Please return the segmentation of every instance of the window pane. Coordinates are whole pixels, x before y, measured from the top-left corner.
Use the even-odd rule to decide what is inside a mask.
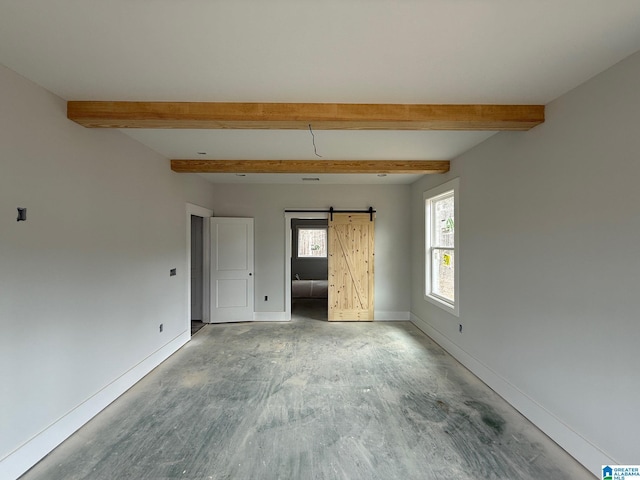
[[[454,196],[450,196],[433,202],[434,240],[433,246],[438,247],[454,247]]]
[[[327,230],[322,228],[304,229],[300,228],[298,231],[298,257],[316,257],[327,258]]]
[[[454,276],[454,250],[446,249],[434,249],[432,252],[432,293],[453,302],[455,301]]]

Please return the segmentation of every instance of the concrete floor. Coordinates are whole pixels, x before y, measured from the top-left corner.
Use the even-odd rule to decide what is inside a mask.
[[[22,480],[45,480],[282,479],[434,479],[478,480],[483,479],[593,479],[592,475],[409,322],[328,323],[313,309],[304,310],[289,323],[207,325],[186,345],[24,475]]]

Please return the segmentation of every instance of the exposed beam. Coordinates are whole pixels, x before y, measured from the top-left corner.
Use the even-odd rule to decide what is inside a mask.
[[[280,174],[293,173],[316,174],[377,174],[381,173],[392,174],[427,174],[444,173],[449,171],[449,161],[430,161],[364,160],[229,160],[191,160],[173,159],[171,163],[171,169],[176,172],[183,173],[276,173]]]
[[[86,127],[104,128],[261,129],[308,129],[309,125],[318,130],[502,130],[528,130],[544,121],[544,105],[445,105],[407,104],[348,104],[326,103],[215,103],[193,102],[121,102],[99,101],[70,101],[67,105],[68,118]]]

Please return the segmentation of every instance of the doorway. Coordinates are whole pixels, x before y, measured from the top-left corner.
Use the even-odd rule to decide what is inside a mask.
[[[292,320],[292,283],[296,278],[292,268],[293,256],[298,253],[293,250],[293,237],[296,223],[294,220],[306,219],[311,220],[322,219],[328,222],[327,246],[328,266],[328,289],[326,302],[328,309],[327,321],[374,321],[374,228],[376,211],[371,207],[367,210],[336,210],[332,207],[328,210],[285,210],[285,320]]]
[[[296,279],[294,274],[299,272],[292,271],[292,265],[294,252],[293,247],[293,237],[295,230],[295,225],[302,221],[314,221],[328,223],[329,214],[324,212],[310,211],[308,212],[295,210],[297,211],[285,212],[285,303],[285,320],[292,320],[292,306],[293,302],[292,289],[292,280]],[[320,313],[320,315],[314,310],[313,315],[323,318],[318,318],[326,321],[328,318],[326,313]],[[323,304],[323,308],[326,309],[328,304],[328,299],[316,301]],[[304,302],[297,301],[296,303],[300,304]]]
[[[291,223],[291,243],[292,247],[291,264],[291,311],[293,319],[297,316],[319,320],[328,320],[328,219],[292,218]]]
[[[203,325],[209,323],[210,313],[209,278],[210,273],[209,260],[209,251],[206,247],[209,243],[209,219],[214,215],[212,210],[197,205],[186,203],[186,279],[187,283],[186,300],[185,328],[193,335]],[[196,328],[192,330],[192,322]]]
[[[204,316],[203,308],[204,288],[204,264],[203,260],[204,256],[203,218],[195,215],[191,215],[191,270],[190,274],[191,284],[191,334],[193,335],[204,326],[203,320]]]

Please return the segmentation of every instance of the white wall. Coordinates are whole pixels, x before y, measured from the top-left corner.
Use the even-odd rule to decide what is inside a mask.
[[[639,374],[640,358],[640,202],[640,52],[556,100],[546,108],[546,123],[526,133],[500,133],[452,162],[452,171],[444,178],[427,177],[412,185],[412,257],[416,260],[412,273],[412,309],[415,321],[483,379],[525,413],[595,474],[603,463],[637,464],[640,444]],[[460,319],[454,317],[424,300],[424,236],[423,191],[456,176],[460,178],[460,249]],[[464,326],[463,334],[458,333],[459,322]]]
[[[0,280],[0,478],[13,478],[26,468],[189,338],[186,290],[186,201],[211,206],[211,186],[201,179],[171,173],[168,161],[117,131],[86,129],[66,120],[66,102],[0,66]],[[27,207],[28,221],[16,223],[17,207]],[[169,269],[177,268],[177,276],[169,277]],[[159,333],[159,323],[164,323],[164,333]]]
[[[285,260],[284,209],[324,209],[332,206],[337,209],[367,209],[372,205],[377,211],[375,231],[375,309],[377,313],[403,312],[408,316],[410,301],[410,259],[408,253],[410,244],[409,203],[410,187],[405,185],[215,185],[214,192],[215,216],[255,217],[255,308],[257,312],[284,312],[285,281],[284,276]],[[269,301],[264,301],[265,294],[269,297]]]

